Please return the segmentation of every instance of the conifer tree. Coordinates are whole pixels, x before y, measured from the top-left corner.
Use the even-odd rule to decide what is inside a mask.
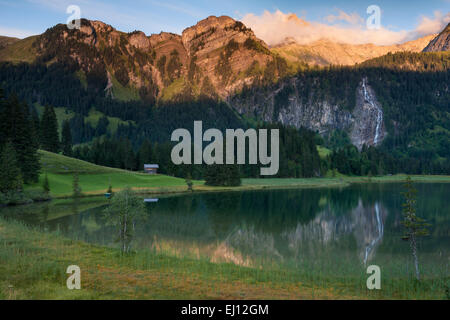
[[[56,115],[53,107],[48,105],[47,105],[42,116],[40,127],[41,129],[41,146],[44,150],[56,153],[60,150],[59,140],[58,125]]]
[[[208,165],[206,169],[205,176],[205,184],[211,186],[237,186],[241,185],[241,181],[239,169],[238,165],[220,165],[215,164],[211,165]]]
[[[424,219],[421,218],[416,215],[417,189],[414,188],[413,183],[410,176],[408,176],[404,185],[406,191],[402,193],[406,201],[402,204],[403,208],[403,219],[402,223],[405,228],[405,233],[402,238],[404,240],[409,241],[410,246],[412,255],[414,260],[415,271],[417,280],[420,280],[419,262],[418,258],[417,247],[417,238],[420,237],[429,235],[429,232],[427,228],[431,224],[426,223]]]
[[[187,175],[185,181],[187,185],[188,189],[188,191],[191,191],[192,193],[193,189],[193,184],[192,179],[190,173],[187,173]]]
[[[11,142],[7,142],[4,146],[0,158],[0,192],[4,193],[15,192],[21,192],[23,187],[23,182],[20,168],[18,167],[17,163],[15,150]]]
[[[46,174],[44,179],[43,186],[44,193],[48,195],[50,192],[50,188],[47,174]]]
[[[32,127],[32,135],[34,144],[37,150],[40,146],[40,136],[41,132],[40,127],[40,121],[39,116],[36,110],[37,109],[33,107],[32,106],[30,119]]]
[[[70,124],[68,120],[63,121],[62,131],[62,135],[61,144],[63,155],[65,155],[70,157],[73,155],[73,151],[72,146],[73,148],[72,142],[72,138]]]
[[[25,183],[37,182],[40,168],[39,159],[37,151],[37,146],[33,138],[33,126],[29,114],[27,104],[20,103],[16,95],[12,94],[7,100],[2,99],[0,111],[0,146],[5,144],[8,141],[12,143],[16,156],[17,164],[21,171],[23,179]]]
[[[75,172],[73,176],[73,197],[76,198],[76,199],[81,197],[81,194],[82,190],[79,184],[79,176],[78,172]]]
[[[155,163],[153,153],[149,139],[145,139],[141,145],[139,149],[137,158],[138,162],[138,170],[143,170],[144,163],[145,164]]]

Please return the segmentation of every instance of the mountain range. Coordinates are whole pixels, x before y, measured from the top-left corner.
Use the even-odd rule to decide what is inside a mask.
[[[293,39],[287,39],[282,43],[272,48],[272,51],[277,53],[288,61],[293,62],[305,62],[312,65],[326,66],[331,65],[354,65],[389,53],[404,52],[420,52],[437,36],[433,34],[418,39],[401,44],[386,46],[380,46],[372,44],[350,44],[334,42],[328,39],[323,39],[307,44],[299,44]]]
[[[8,91],[13,91],[34,105],[50,104],[66,109],[65,116],[73,121],[73,131],[79,142],[85,142],[104,131],[89,127],[87,118],[94,110],[124,125],[119,127],[121,133],[167,141],[170,130],[192,124],[193,120],[203,119],[218,128],[260,121],[310,129],[330,140],[336,131],[343,131],[350,141],[361,150],[366,146],[380,146],[409,155],[423,152],[433,159],[449,159],[450,141],[450,80],[449,25],[438,35],[431,35],[402,44],[391,46],[377,46],[372,44],[354,45],[333,42],[326,38],[307,45],[289,39],[271,48],[243,23],[226,16],[211,16],[182,31],[181,35],[164,32],[148,36],[140,31],[124,33],[103,22],[81,19],[81,30],[69,30],[65,24],[58,24],[40,35],[20,40],[4,37],[0,39],[0,84]]]
[[[431,35],[401,44],[389,46],[379,46],[372,44],[355,44],[336,43],[326,38],[309,44],[299,44],[292,39],[287,39],[282,43],[272,47],[256,37],[253,31],[240,22],[226,16],[217,17],[211,16],[184,30],[181,35],[163,32],[148,36],[139,31],[124,33],[100,21],[81,20],[81,30],[70,30],[63,24],[56,25],[41,35],[20,40],[15,38],[0,37],[0,61],[22,62],[32,62],[38,60],[48,62],[73,60],[79,65],[78,76],[82,82],[90,73],[96,72],[103,73],[99,78],[98,86],[102,85],[108,95],[120,100],[134,100],[145,99],[167,101],[174,101],[203,95],[225,99],[247,86],[262,82],[275,81],[285,76],[292,75],[310,65],[326,66],[333,65],[353,65],[390,53],[401,52],[442,51],[449,50],[449,26],[438,37]]]

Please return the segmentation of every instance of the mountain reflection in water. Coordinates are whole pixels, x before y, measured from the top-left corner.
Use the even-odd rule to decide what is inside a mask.
[[[159,203],[147,204],[148,212],[144,220],[136,222],[136,234],[132,245],[137,249],[148,248],[173,255],[207,259],[213,262],[227,262],[247,266],[290,264],[295,267],[307,261],[334,264],[339,259],[365,266],[381,253],[409,256],[409,248],[401,239],[402,229],[401,222],[402,184],[376,184],[371,185],[357,185],[341,189],[300,189],[197,194],[160,198]],[[11,217],[42,227],[46,230],[57,230],[69,237],[108,246],[118,246],[114,241],[117,233],[113,226],[102,214],[105,201],[100,204],[89,206],[79,204],[75,210],[71,205],[48,204],[34,205],[18,208],[2,208],[0,215]],[[439,252],[443,259],[448,258],[450,213],[445,200],[450,191],[450,184],[418,184],[419,193],[418,214],[432,223],[431,240],[424,243],[421,253]]]

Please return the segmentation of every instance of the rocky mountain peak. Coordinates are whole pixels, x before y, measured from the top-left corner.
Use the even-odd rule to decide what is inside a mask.
[[[424,52],[433,52],[450,51],[450,22],[446,27],[437,37],[433,39],[423,51]]]
[[[286,19],[289,21],[293,22],[299,26],[301,26],[305,27],[311,25],[308,22],[298,17],[296,14],[292,13],[288,15],[287,15]]]
[[[150,41],[148,37],[146,36],[144,32],[140,31],[136,31],[129,34],[129,40],[130,44],[140,49],[149,49],[150,47]]]
[[[162,32],[158,34],[152,34],[149,38],[150,43],[152,47],[154,47],[158,45],[162,42],[171,41],[181,41],[181,36],[177,34],[166,32]]]
[[[249,38],[256,39],[256,37],[251,29],[247,28],[242,22],[233,19],[227,16],[222,16],[218,17],[214,16],[209,17],[200,21],[195,25],[184,30],[182,34],[182,42],[188,53],[193,54],[202,49],[206,49],[206,53],[226,45],[232,40],[238,43],[243,43]],[[267,47],[263,41],[259,40],[258,41]]]

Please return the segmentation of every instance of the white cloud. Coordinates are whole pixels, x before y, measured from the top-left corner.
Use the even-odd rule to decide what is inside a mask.
[[[439,11],[435,11],[433,19],[425,16],[422,16],[419,24],[415,30],[415,33],[419,36],[427,35],[429,34],[438,33],[443,30],[448,23],[450,23],[450,12],[444,15]]]
[[[364,23],[364,20],[359,14],[355,13],[348,14],[342,10],[338,9],[337,8],[338,14],[339,15],[330,15],[324,18],[326,19],[324,20],[330,23],[334,23],[338,21],[343,21],[353,25],[356,25]]]
[[[439,12],[435,12],[434,18],[422,17],[416,29],[411,31],[404,30],[396,31],[390,30],[384,27],[377,30],[369,30],[360,16],[354,13],[348,14],[341,10],[338,10],[338,14],[328,16],[324,19],[330,23],[341,21],[347,22],[343,25],[339,24],[332,25],[324,23],[314,22],[305,22],[299,23],[299,18],[293,19],[293,13],[284,13],[277,9],[275,12],[264,11],[262,15],[247,14],[242,18],[242,22],[252,29],[256,35],[265,41],[270,45],[274,45],[278,44],[287,38],[294,38],[299,44],[307,44],[322,39],[328,39],[337,42],[353,44],[357,44],[372,43],[378,45],[390,45],[412,40],[429,34],[436,33],[443,29],[450,19],[450,12],[445,15]]]

